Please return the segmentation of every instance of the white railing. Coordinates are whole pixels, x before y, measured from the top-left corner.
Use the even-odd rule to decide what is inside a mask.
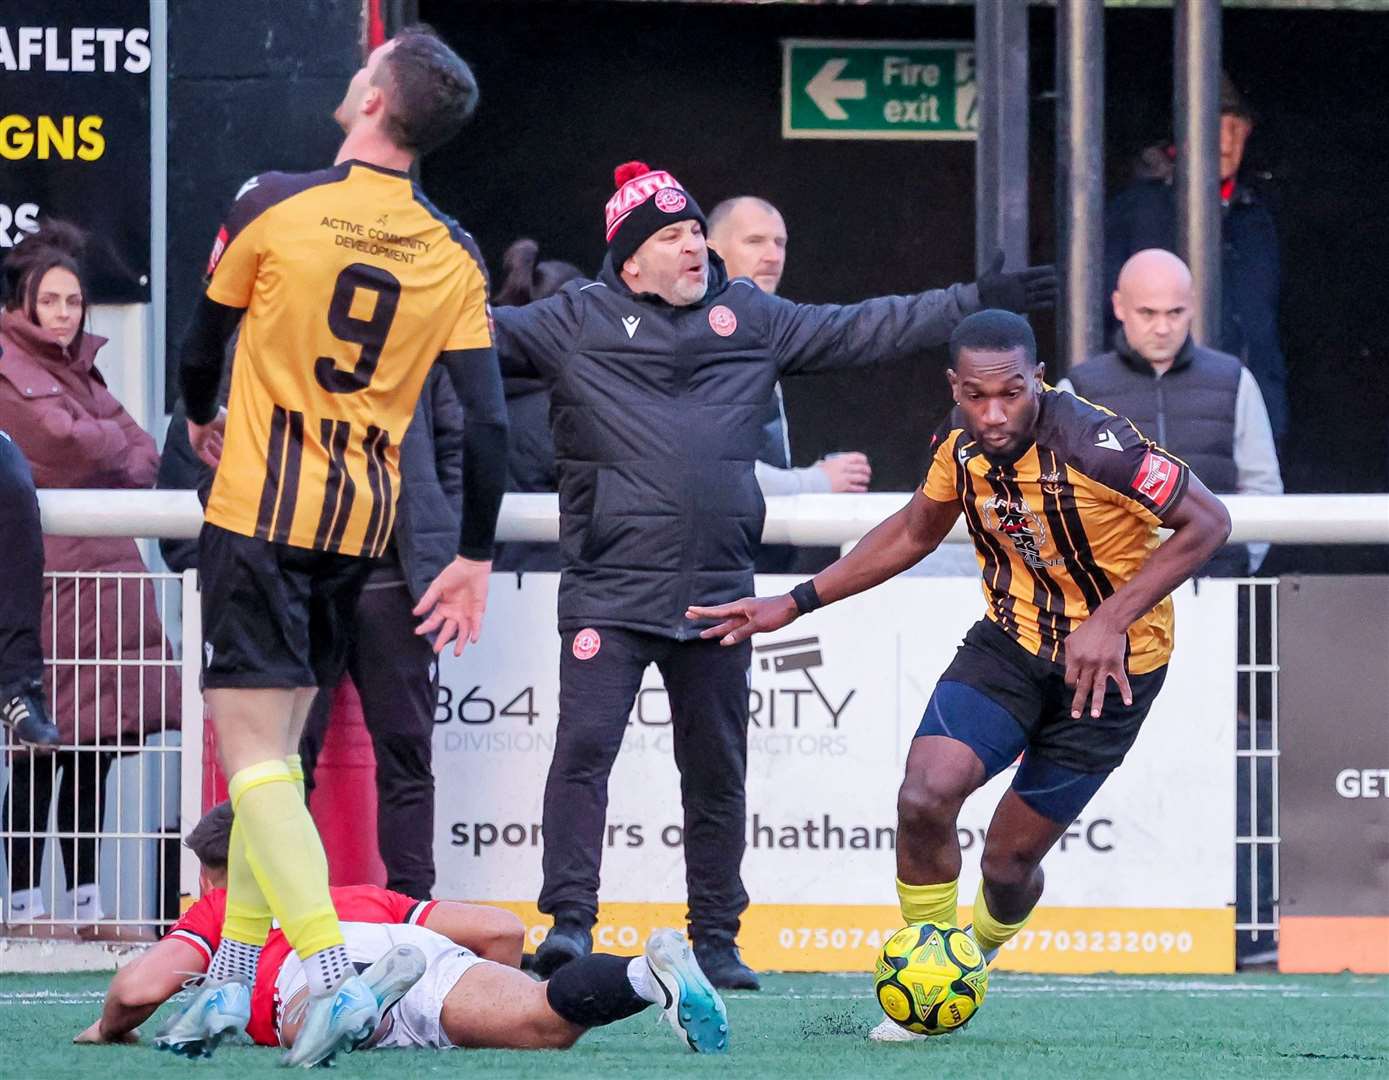
[[[1231,541],[1294,544],[1389,544],[1389,495],[1319,495],[1243,496],[1223,496],[1233,522]],[[38,492],[45,532],[61,535],[196,538],[202,518],[196,494],[190,491],[108,491],[48,489]],[[855,541],[908,501],[909,493],[776,496],[767,500],[767,519],[763,536],[764,542],[802,546],[836,546]],[[498,540],[546,542],[558,539],[558,503],[556,494],[506,494],[498,529]],[[962,519],[947,539],[959,543],[968,539]]]

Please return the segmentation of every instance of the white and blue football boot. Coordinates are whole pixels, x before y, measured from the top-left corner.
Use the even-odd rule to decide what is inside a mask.
[[[360,973],[360,977],[376,998],[379,1018],[385,1018],[388,1012],[425,974],[428,961],[423,951],[417,946],[407,943],[397,945]]]
[[[673,928],[653,931],[646,945],[645,958],[654,981],[661,987],[665,1000],[662,1008],[665,1019],[688,1048],[699,1053],[723,1053],[727,1051],[729,1030],[726,1009],[720,996],[702,972],[683,936]]]
[[[189,1002],[162,1027],[154,1041],[155,1048],[189,1058],[209,1058],[223,1038],[243,1032],[250,1020],[251,1004],[250,988],[244,980],[237,978],[216,979],[201,974],[184,985],[192,992]]]
[[[382,1018],[426,973],[427,960],[422,950],[413,944],[400,944],[391,949],[359,974],[346,980],[333,996],[310,1000],[294,1044],[282,1061],[285,1066],[310,1068],[320,1064],[330,1065],[337,1052],[349,1053],[367,1043],[375,1032]]]

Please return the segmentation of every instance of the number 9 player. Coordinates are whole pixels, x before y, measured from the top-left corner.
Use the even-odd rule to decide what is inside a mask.
[[[313,1065],[350,1048],[376,1025],[379,1002],[353,971],[329,894],[325,855],[304,801],[296,748],[316,689],[335,684],[345,662],[347,632],[365,575],[391,539],[399,488],[398,449],[432,363],[446,365],[465,409],[465,500],[458,558],[441,572],[416,607],[421,633],[437,631],[436,650],[478,640],[505,472],[506,412],[491,330],[483,261],[470,235],[429,203],[407,173],[416,158],[454,137],[475,110],[478,89],[469,68],[428,28],[409,28],[371,53],[334,115],[347,134],[333,166],[313,173],[264,173],[243,184],[214,243],[206,284],[182,352],[180,374],[193,450],[217,469],[199,542],[206,694],[236,815],[229,851],[226,917],[220,944],[202,984],[155,1044],[189,1056],[210,1053],[223,1033],[245,1027],[259,953],[275,919],[304,964],[312,1001],[288,1064]],[[228,411],[216,407],[223,348],[240,322]]]

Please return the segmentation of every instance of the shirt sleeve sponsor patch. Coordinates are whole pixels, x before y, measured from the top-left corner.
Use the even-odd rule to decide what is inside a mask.
[[[224,224],[219,230],[212,248],[205,273],[205,279],[210,280],[217,267],[225,250],[229,236],[227,228]]]
[[[1160,509],[1165,506],[1179,487],[1180,477],[1180,467],[1173,461],[1150,450],[1145,454],[1131,482],[1131,487],[1155,506]]]

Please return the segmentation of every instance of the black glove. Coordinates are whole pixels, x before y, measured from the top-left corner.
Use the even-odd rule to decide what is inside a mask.
[[[1058,282],[1055,267],[1051,265],[1027,268],[1017,272],[1003,273],[1004,253],[998,252],[986,272],[978,278],[977,285],[981,303],[986,308],[999,308],[1019,313],[1055,307],[1058,289]]]

